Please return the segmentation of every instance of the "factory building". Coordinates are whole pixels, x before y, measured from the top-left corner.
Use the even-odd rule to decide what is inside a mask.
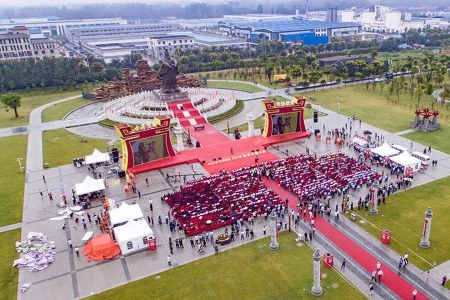
[[[40,18],[36,19],[22,19],[0,20],[0,33],[4,32],[5,33],[12,28],[16,26],[23,26],[27,27],[31,34],[42,34],[48,37],[53,36],[62,36],[66,35],[66,30],[77,28],[107,26],[127,24],[127,20],[120,18],[94,19],[68,20],[53,20],[46,18]]]
[[[338,37],[358,34],[361,30],[361,25],[351,22],[346,22],[342,23],[306,20],[296,17],[262,20],[252,22],[227,22],[223,21],[219,22],[219,31],[228,35],[247,39],[253,42],[262,40],[288,42],[289,43],[302,43],[309,46],[314,45],[327,44],[332,37]]]

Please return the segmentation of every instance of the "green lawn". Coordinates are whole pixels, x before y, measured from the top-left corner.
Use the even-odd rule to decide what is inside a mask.
[[[234,82],[220,81],[208,81],[207,83],[207,87],[210,88],[216,88],[231,89],[248,92],[250,93],[259,92],[263,91],[263,90],[255,86],[248,84]]]
[[[233,80],[246,81],[258,83],[265,86],[273,89],[277,89],[286,88],[287,84],[283,82],[277,83],[272,83],[272,86],[266,76],[263,72],[259,74],[251,73],[247,76],[242,73],[237,69],[232,69],[230,70],[213,71],[207,72],[201,72],[191,73],[188,75],[194,76],[201,79],[207,76],[207,79],[222,80]]]
[[[0,159],[2,162],[2,166],[0,174],[0,200],[0,226],[3,226],[17,223],[21,221],[22,216],[22,212],[24,192],[24,173],[20,172],[17,158],[23,158],[22,164],[25,168],[26,151],[27,147],[27,135],[17,135],[8,137],[0,138],[0,147],[3,151],[0,151]]]
[[[240,113],[244,108],[244,102],[241,100],[236,100],[236,102],[234,106],[229,110],[225,112],[215,116],[208,117],[207,120],[208,122],[213,123],[217,123],[221,121],[232,117]]]
[[[364,85],[357,85],[346,87],[336,88],[298,94],[297,95],[306,96],[309,101],[310,97],[314,99],[313,103],[317,103],[324,107],[341,113],[348,116],[355,115],[362,120],[362,121],[391,132],[398,132],[409,128],[409,124],[414,118],[414,113],[406,110],[403,106],[392,104],[383,93],[374,93],[371,88],[367,91]]]
[[[198,299],[318,299],[310,294],[312,283],[312,250],[306,246],[297,247],[294,240],[296,235],[285,232],[280,234],[280,251],[271,251],[268,246],[269,242],[267,238],[230,250],[221,253],[217,256],[211,256],[132,283],[118,287],[88,298],[92,300],[136,299],[181,299],[185,300]],[[322,268],[324,294],[320,299],[366,299],[362,294],[347,283],[334,271]]]
[[[15,230],[0,233],[0,300],[9,300],[16,299],[17,294],[18,278],[18,272],[17,268],[12,267],[13,260],[19,257],[15,248],[15,242],[20,241],[21,237],[21,232],[20,228]]]
[[[300,93],[294,94],[297,96],[303,95],[310,99],[314,99],[311,103],[316,103],[331,110],[336,111],[348,116],[355,115],[364,122],[391,132],[399,132],[410,128],[410,124],[415,118],[414,114],[417,103],[416,99],[406,92],[401,92],[398,99],[396,95],[389,95],[388,86],[384,85],[383,89],[379,83],[374,91],[371,85],[368,90],[365,84],[322,90],[314,92]],[[414,132],[404,136],[424,145],[430,145],[435,148],[450,154],[450,140],[446,137],[450,136],[450,114],[449,107],[442,104],[437,105],[431,96],[424,95],[420,103],[421,108],[426,107],[433,108],[440,111],[439,120],[442,128],[436,132],[428,133]]]
[[[59,120],[63,119],[64,116],[73,110],[79,107],[89,103],[93,103],[92,101],[87,99],[82,98],[78,98],[76,99],[57,104],[50,107],[42,111],[42,122],[47,122]]]
[[[450,154],[450,124],[448,123],[441,122],[441,127],[439,130],[432,132],[424,132],[418,131],[410,133],[403,135],[404,137],[421,143],[425,145],[431,145],[435,149]]]
[[[41,90],[26,92],[17,92],[21,97],[21,107],[18,108],[19,118],[14,118],[14,112],[12,111],[7,112],[3,109],[0,110],[0,128],[8,127],[17,126],[28,124],[29,120],[29,115],[31,111],[38,107],[48,103],[68,97],[76,95],[81,94],[81,90],[71,91],[64,91],[48,90],[45,89]]]
[[[450,259],[450,245],[448,237],[448,229],[450,226],[450,176],[446,178],[411,189],[405,192],[398,193],[388,198],[385,205],[381,204],[379,207],[379,216],[370,216],[365,210],[355,211],[375,225],[357,223],[370,233],[380,239],[380,230],[389,229],[392,233],[393,240],[390,245],[394,250],[400,254],[408,252],[410,261],[420,268],[424,270],[431,268],[435,264],[440,264]],[[423,231],[424,213],[430,206],[434,214],[432,221],[431,233],[430,237],[431,245],[430,249],[424,249],[419,247],[419,242]],[[413,254],[416,253],[425,259],[424,260]]]
[[[56,129],[58,130],[43,131],[43,149],[44,163],[48,163],[49,168],[72,163],[72,159],[75,157],[82,157],[90,153],[96,148],[101,151],[107,151],[110,140],[89,138],[84,138],[86,142],[82,142],[82,137],[74,134],[64,129]]]
[[[120,124],[121,123],[108,119],[104,119],[100,121],[99,124],[110,128],[115,129],[115,126]]]

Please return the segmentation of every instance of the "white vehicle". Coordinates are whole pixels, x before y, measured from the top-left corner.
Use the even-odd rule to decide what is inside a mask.
[[[428,166],[429,164],[430,158],[429,156],[424,154],[420,152],[416,152],[418,151],[412,153],[412,156],[420,160],[421,160],[422,164],[423,165]]]
[[[375,78],[374,81],[377,82],[382,82],[386,79],[382,78]]]

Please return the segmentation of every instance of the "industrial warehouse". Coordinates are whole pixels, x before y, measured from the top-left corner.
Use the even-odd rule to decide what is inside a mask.
[[[298,43],[302,43],[309,46],[312,45],[327,44],[331,37],[338,37],[358,34],[362,29],[361,24],[350,22],[341,22],[343,23],[311,20],[305,20],[299,17],[293,17],[289,18],[268,19],[251,22],[229,21],[219,21],[219,30],[227,35],[244,38],[253,41],[265,40]]]

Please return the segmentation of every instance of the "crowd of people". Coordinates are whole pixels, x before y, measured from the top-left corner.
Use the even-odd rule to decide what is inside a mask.
[[[229,173],[225,172],[188,183],[180,188],[180,191],[164,195],[162,199],[171,207],[171,215],[177,220],[180,227],[189,235],[193,235],[232,224],[241,219],[248,220],[257,216],[267,215],[273,209],[282,204],[288,206],[279,196],[266,187],[261,178],[265,176],[274,180],[284,188],[296,194],[301,202],[308,202],[347,193],[351,189],[359,189],[365,184],[370,184],[381,176],[373,170],[342,153],[325,155],[319,158],[308,154],[301,154],[277,160],[235,170]]]
[[[233,171],[230,173],[225,172],[198,180],[190,182],[180,188],[179,192],[164,195],[162,198],[171,208],[171,214],[179,222],[186,234],[192,235],[229,225],[240,219],[247,220],[257,216],[263,215],[271,211],[273,207],[281,203],[281,199],[274,193],[266,187],[260,179],[254,172],[254,167],[248,167]]]

